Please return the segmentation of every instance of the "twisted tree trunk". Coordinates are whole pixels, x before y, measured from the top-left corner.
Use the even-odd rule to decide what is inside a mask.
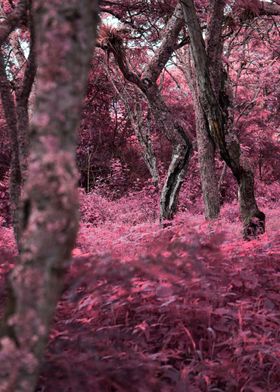
[[[33,0],[32,10],[34,18],[38,72],[35,110],[30,129],[30,151],[28,167],[28,176],[24,186],[20,246],[20,262],[13,270],[10,281],[11,297],[7,311],[8,319],[2,330],[2,337],[0,343],[0,392],[32,392],[35,388],[53,314],[62,289],[65,264],[70,259],[78,228],[78,201],[76,188],[78,176],[75,163],[76,131],[79,122],[81,107],[86,86],[88,72],[97,22],[97,1],[87,0],[82,2],[78,0],[49,2],[42,0]]]
[[[176,46],[178,37],[183,25],[183,17],[180,4],[178,4],[175,9],[173,14],[167,23],[162,41],[159,47],[150,61],[145,67],[141,75],[138,74],[132,70],[128,63],[122,40],[119,36],[114,36],[111,31],[105,44],[103,39],[103,47],[114,55],[116,61],[125,79],[138,87],[146,97],[154,117],[163,135],[172,145],[172,156],[165,182],[161,193],[160,206],[160,220],[168,219],[172,219],[177,208],[177,204],[179,193],[188,165],[189,159],[192,149],[192,143],[189,136],[185,133],[182,126],[173,117],[169,109],[163,100],[156,83],[159,76],[172,54]]]
[[[152,111],[154,117],[158,125],[166,138],[172,145],[172,154],[171,161],[169,165],[167,175],[162,189],[160,201],[160,218],[162,222],[165,219],[169,220],[173,218],[177,208],[179,193],[187,170],[192,148],[192,143],[179,122],[175,121],[169,109],[162,98],[158,88],[156,85],[144,86],[143,91],[146,96]]]
[[[145,163],[148,169],[152,179],[153,183],[156,188],[158,187],[159,176],[157,166],[157,161],[152,142],[151,137],[151,127],[150,110],[147,114],[146,118],[142,117],[142,111],[140,107],[138,101],[135,106],[131,112],[128,108],[129,113],[129,117],[138,141],[142,149],[143,157]]]

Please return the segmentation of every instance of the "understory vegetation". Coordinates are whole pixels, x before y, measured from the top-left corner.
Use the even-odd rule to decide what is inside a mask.
[[[0,0],[0,392],[280,392],[280,386],[280,115],[280,82],[279,63],[280,0],[54,0]]]
[[[142,205],[137,194],[113,202],[93,193],[87,195],[81,191],[81,224],[77,245],[73,252],[73,259],[65,279],[63,295],[57,307],[37,391],[151,391],[239,391],[250,392],[279,390],[280,314],[280,265],[279,208],[274,200],[263,200],[263,207],[267,215],[267,233],[260,238],[244,243],[240,230],[237,203],[224,204],[220,219],[214,222],[205,222],[203,215],[182,211],[168,227],[161,228],[154,216],[155,198],[141,195]],[[0,249],[2,264],[0,289],[3,293],[4,277],[15,261],[16,252],[11,228],[2,228]]]

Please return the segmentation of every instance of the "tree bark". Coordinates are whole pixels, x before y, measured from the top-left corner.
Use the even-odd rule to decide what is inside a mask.
[[[195,97],[195,107],[196,131],[198,151],[198,157],[202,190],[204,205],[204,213],[206,219],[211,220],[218,218],[220,211],[220,195],[218,186],[218,182],[215,164],[215,147],[211,139],[209,138],[207,121],[205,119],[204,113],[199,100]]]
[[[238,183],[239,189],[239,196],[241,217],[243,221],[243,232],[244,238],[248,238],[257,236],[265,231],[265,216],[263,212],[258,209],[254,193],[254,181],[252,172],[241,164],[240,159],[240,146],[236,136],[232,133],[228,133],[228,114],[225,110],[227,103],[223,101],[228,99],[225,95],[225,86],[223,86],[221,81],[221,87],[219,88],[220,79],[218,74],[218,87],[214,88],[211,81],[214,76],[209,72],[208,61],[205,45],[196,11],[192,0],[181,0],[183,8],[185,20],[188,28],[195,67],[197,83],[199,87],[199,99],[209,126],[209,133],[212,139],[220,151],[221,157],[225,161],[232,171]],[[222,28],[220,25],[223,20],[218,20],[215,27],[221,32]],[[224,0],[217,0],[217,6],[224,7]],[[220,49],[213,48],[217,53],[221,53]]]
[[[215,147],[212,141],[209,137],[208,124],[204,114],[203,109],[200,103],[198,93],[198,87],[196,83],[192,60],[190,51],[185,51],[178,57],[183,66],[182,70],[192,94],[195,115],[196,131],[196,136],[198,151],[198,158],[202,191],[204,206],[204,212],[205,218],[210,220],[215,219],[219,216],[220,210],[220,192],[219,194],[217,175],[215,165]]]
[[[22,179],[23,185],[27,175],[27,161],[29,149],[29,136],[28,132],[29,128],[29,100],[34,83],[37,68],[36,64],[34,42],[33,20],[30,20],[30,48],[29,55],[25,69],[22,84],[17,88],[16,93],[16,107],[18,130],[19,157]]]
[[[76,186],[78,177],[75,163],[76,129],[79,123],[81,107],[85,91],[88,72],[97,22],[97,1],[87,0],[82,2],[78,0],[49,2],[42,0],[33,0],[32,10],[34,18],[38,71],[35,110],[30,129],[30,153],[28,167],[28,174],[23,193],[22,232],[20,243],[20,262],[13,270],[10,281],[13,299],[5,329],[6,334],[0,341],[1,346],[0,357],[1,364],[0,379],[1,392],[32,392],[35,388],[53,314],[62,289],[65,264],[70,259],[78,227],[78,202]]]
[[[145,162],[153,181],[154,186],[158,187],[159,176],[157,166],[157,162],[151,138],[150,129],[151,129],[150,124],[150,111],[145,119],[140,116],[142,116],[141,111],[141,107],[139,107],[138,101],[135,106],[131,112],[128,108],[129,116],[130,120],[136,135],[138,141],[142,149],[143,153],[143,158]]]

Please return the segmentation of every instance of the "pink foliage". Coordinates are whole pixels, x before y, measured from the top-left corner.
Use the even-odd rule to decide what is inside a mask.
[[[143,214],[136,203],[132,204],[125,198],[117,202],[118,214],[113,212],[116,202],[107,202],[108,217],[95,227],[84,222],[81,226],[76,256],[66,280],[66,289],[57,310],[56,321],[51,333],[48,353],[40,381],[41,389],[47,391],[59,390],[108,391],[213,391],[276,391],[280,381],[278,369],[280,343],[278,331],[279,327],[280,296],[278,292],[280,241],[276,212],[268,211],[268,232],[261,239],[246,243],[242,240],[237,215],[237,207],[224,206],[223,214],[226,218],[210,224],[205,222],[202,216],[185,213],[178,214],[173,224],[165,229],[161,229],[156,222],[142,221],[132,224],[133,220]],[[96,196],[88,195],[83,200],[94,201]]]
[[[228,1],[225,28],[224,64],[229,76],[232,126],[240,139],[242,148],[242,160],[254,170],[257,202],[267,215],[267,233],[247,243],[242,240],[237,198],[237,185],[229,169],[222,178],[223,162],[216,157],[222,207],[220,218],[213,222],[204,221],[197,148],[194,142],[194,149],[182,188],[176,217],[163,228],[159,225],[159,191],[163,185],[171,154],[171,144],[159,136],[159,130],[154,118],[150,119],[150,136],[156,156],[159,175],[159,190],[153,185],[125,105],[116,92],[108,75],[115,62],[97,48],[92,64],[79,132],[79,141],[76,153],[80,177],[79,189],[81,222],[78,240],[70,261],[62,298],[58,305],[41,374],[37,392],[100,392],[200,392],[278,392],[280,383],[279,367],[280,357],[280,296],[279,292],[280,270],[279,198],[280,194],[279,103],[279,35],[277,18],[260,18],[260,2],[256,0]],[[178,1],[159,0],[147,1],[103,1],[104,18],[111,20],[113,15],[125,26],[130,26],[131,34],[127,38],[128,60],[132,68],[140,73],[162,38],[163,28]],[[7,275],[16,262],[17,251],[11,227],[9,207],[9,164],[11,156],[9,134],[1,108],[0,126],[0,316],[4,314]],[[174,118],[182,123],[191,140],[195,140],[195,119],[191,95],[182,72],[172,58],[158,80],[158,87]],[[196,0],[195,5],[203,27],[209,20],[210,1]],[[135,103],[135,91],[115,69],[113,74],[118,87],[126,87],[131,108]],[[148,111],[147,101],[140,95],[139,103],[145,123]],[[2,5],[8,14],[15,2],[5,0]],[[12,75],[16,64],[10,58],[7,63]],[[21,39],[28,42],[28,33],[22,28]],[[14,82],[23,75],[17,70]]]

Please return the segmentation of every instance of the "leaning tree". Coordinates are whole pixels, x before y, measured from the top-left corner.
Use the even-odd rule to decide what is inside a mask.
[[[192,142],[191,137],[179,121],[175,119],[163,98],[157,83],[158,78],[173,54],[175,48],[178,47],[178,37],[184,22],[180,3],[175,8],[166,25],[159,45],[157,49],[141,70],[136,70],[132,68],[128,60],[128,49],[124,44],[124,40],[122,36],[116,28],[104,25],[100,29],[98,41],[98,45],[108,52],[108,54],[112,53],[118,66],[124,77],[128,82],[134,84],[142,93],[146,98],[148,102],[153,116],[159,129],[163,135],[172,145],[172,156],[163,188],[161,193],[160,206],[160,220],[171,219],[176,211],[179,193],[182,184],[187,170],[188,164],[192,149]]]

